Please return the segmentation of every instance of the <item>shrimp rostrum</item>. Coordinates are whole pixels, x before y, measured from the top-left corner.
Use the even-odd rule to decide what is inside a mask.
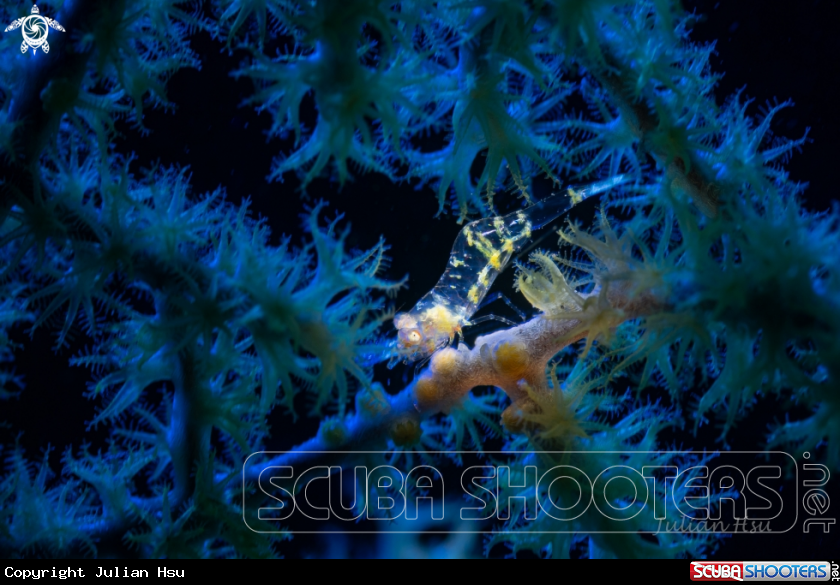
[[[496,278],[506,267],[512,258],[530,239],[533,232],[551,222],[585,198],[603,192],[624,181],[624,176],[620,175],[579,189],[568,189],[567,194],[555,195],[524,209],[506,215],[472,221],[463,228],[454,242],[446,270],[434,288],[424,295],[410,311],[396,314],[394,324],[398,332],[395,355],[389,363],[391,367],[401,360],[407,363],[429,357],[438,349],[452,343],[465,327],[476,323],[470,321]]]

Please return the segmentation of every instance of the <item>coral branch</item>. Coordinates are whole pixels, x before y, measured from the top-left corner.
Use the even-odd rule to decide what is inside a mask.
[[[589,331],[586,324],[591,315],[584,313],[581,319],[553,317],[541,314],[520,325],[477,338],[473,347],[446,348],[437,352],[417,379],[395,396],[387,397],[379,391],[361,393],[357,399],[357,411],[341,421],[342,433],[320,434],[278,457],[265,462],[257,457],[248,460],[244,472],[245,481],[255,481],[266,467],[284,465],[352,465],[345,452],[382,449],[385,438],[401,432],[400,425],[410,420],[417,425],[434,414],[448,411],[460,404],[474,387],[490,385],[502,388],[513,402],[503,415],[503,421],[508,430],[524,431],[518,412],[532,410],[535,405],[527,390],[548,394],[546,372],[549,361],[565,347],[587,336]],[[630,296],[629,287],[618,284],[581,295],[584,303],[600,298],[605,299],[610,309],[608,327],[616,327],[624,321],[652,313],[662,308],[664,301],[652,295]]]

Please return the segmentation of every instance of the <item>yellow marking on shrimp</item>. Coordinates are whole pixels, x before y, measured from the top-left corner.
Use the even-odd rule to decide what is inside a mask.
[[[492,255],[491,255],[489,259],[489,263],[493,268],[497,270],[501,270],[501,261],[502,251],[494,251]]]
[[[493,223],[494,227],[499,234],[501,234],[504,228],[504,218],[500,216],[496,216],[498,217],[493,218]]]
[[[524,211],[518,211],[517,216],[518,220],[522,223],[524,227],[522,232],[522,236],[527,239],[531,238],[531,223],[528,218]]]
[[[480,300],[479,291],[477,286],[473,285],[470,289],[467,296],[470,302],[477,304]]]
[[[486,235],[479,232],[476,237],[473,241],[472,246],[478,249],[486,258],[491,259],[493,255],[496,251],[494,248],[493,243],[488,239]]]
[[[570,197],[573,206],[578,204],[583,201],[584,197],[582,193],[571,188],[567,189],[568,196]]]
[[[440,305],[435,305],[425,310],[422,314],[420,320],[422,332],[426,338],[434,338],[441,334],[447,336],[451,342],[456,333],[460,332],[462,326],[460,317],[449,310],[446,306]]]

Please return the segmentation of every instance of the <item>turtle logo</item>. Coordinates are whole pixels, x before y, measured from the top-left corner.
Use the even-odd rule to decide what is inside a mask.
[[[62,32],[66,30],[55,20],[40,15],[38,5],[33,5],[30,16],[23,17],[14,21],[3,31],[6,32],[22,28],[23,42],[20,47],[23,54],[31,47],[35,54],[40,46],[44,53],[49,53],[49,45],[47,41],[49,27]]]

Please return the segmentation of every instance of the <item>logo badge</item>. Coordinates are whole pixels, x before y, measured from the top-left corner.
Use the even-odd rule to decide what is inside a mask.
[[[792,582],[823,581],[831,581],[831,563],[822,561],[754,561],[730,561],[726,562],[706,561],[692,561],[690,577],[692,581],[788,581]]]
[[[23,41],[20,48],[23,54],[31,47],[35,54],[40,47],[44,53],[49,53],[49,45],[47,41],[49,27],[62,32],[66,31],[57,21],[41,15],[37,5],[33,5],[30,16],[20,18],[14,21],[6,28],[4,32],[8,32],[20,28],[23,36]]]

